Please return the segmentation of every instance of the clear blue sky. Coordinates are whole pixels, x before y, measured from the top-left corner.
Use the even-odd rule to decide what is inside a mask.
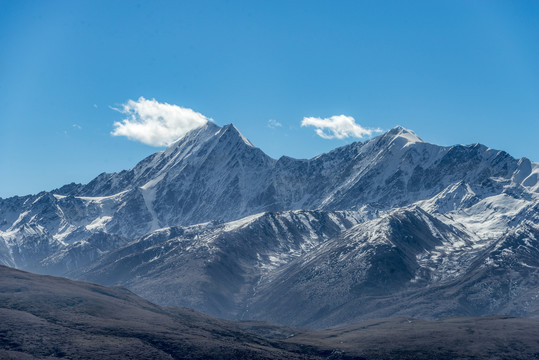
[[[0,198],[52,189],[71,182],[87,182],[100,173],[126,169],[159,148],[111,135],[114,122],[122,120],[123,115],[111,109],[141,96],[192,109],[214,119],[218,125],[234,123],[246,137],[272,157],[287,156],[309,158],[354,140],[322,139],[309,127],[299,126],[304,117],[352,116],[362,127],[389,129],[398,124],[413,130],[425,140],[443,145],[479,143],[507,151],[513,156],[539,161],[539,1],[214,1],[13,1],[0,1]],[[282,126],[269,129],[268,120],[278,121]]]

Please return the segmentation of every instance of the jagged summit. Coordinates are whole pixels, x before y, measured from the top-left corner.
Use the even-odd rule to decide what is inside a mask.
[[[418,141],[424,141],[419,138],[419,137],[414,131],[403,127],[399,125],[396,126],[387,133],[394,134],[397,136],[408,136],[417,138]]]
[[[213,122],[209,121],[204,125],[190,131],[169,145],[168,148],[175,148],[182,145],[183,143],[195,141],[199,143],[207,141],[213,138],[225,137],[229,139],[240,139],[247,145],[251,147],[255,147],[237,128],[236,126],[231,123],[221,127]]]
[[[399,125],[395,127],[383,134],[372,140],[387,142],[388,147],[395,143],[396,146],[405,147],[417,143],[424,143],[424,141],[413,131],[405,128]]]
[[[231,122],[230,124],[223,126],[222,129],[223,133],[227,133],[229,132],[235,134],[232,136],[239,136],[240,139],[247,145],[251,147],[255,147]]]
[[[207,123],[200,127],[194,129],[188,132],[184,135],[180,137],[169,145],[167,148],[172,148],[176,147],[180,143],[186,141],[186,139],[199,138],[203,139],[210,137],[222,128],[210,120]]]
[[[219,164],[220,161],[224,161],[225,157],[231,159],[261,158],[261,163],[272,162],[271,158],[265,154],[242,135],[232,123],[221,127],[211,121],[200,127],[192,130],[174,142],[165,149],[149,156],[140,162],[132,170],[126,170],[116,173],[103,173],[86,185],[76,189],[76,195],[85,196],[110,196],[134,188],[140,187],[145,190],[154,187],[159,183],[166,180],[171,181],[180,173],[184,172],[192,164],[207,164],[215,162],[214,168],[218,168],[227,163]],[[249,165],[240,161],[239,165]]]
[[[391,129],[387,132],[390,133],[395,134],[403,132],[410,133],[416,134],[415,133],[415,132],[400,125],[396,125]]]

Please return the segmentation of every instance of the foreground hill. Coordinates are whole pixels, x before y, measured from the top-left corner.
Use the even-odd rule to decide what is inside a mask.
[[[427,321],[410,318],[376,319],[322,331],[299,333],[285,341],[326,348],[334,348],[334,354],[357,356],[356,359],[375,360],[428,360],[481,359],[502,360],[537,359],[539,355],[539,320],[498,316],[479,318],[453,318],[434,321]]]
[[[413,319],[388,319],[364,322],[317,332],[258,322],[232,322],[220,320],[183,308],[160,307],[140,298],[123,288],[112,288],[48,276],[36,275],[0,266],[0,359],[70,358],[83,359],[263,359],[510,359],[535,359],[539,354],[539,320],[502,317],[448,319],[432,322]]]
[[[36,275],[0,266],[0,358],[25,358],[23,354],[31,355],[27,358],[48,358],[107,359],[113,358],[166,359],[223,359],[228,358],[261,359],[277,359],[300,358],[297,354],[275,347],[267,340],[240,330],[232,324],[183,308],[166,308],[155,305],[122,288],[110,288],[88,283],[70,281],[64,278]]]

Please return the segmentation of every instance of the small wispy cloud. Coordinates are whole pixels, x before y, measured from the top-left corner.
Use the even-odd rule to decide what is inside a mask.
[[[270,128],[273,128],[282,127],[282,124],[276,120],[272,119],[270,119],[269,121],[268,119],[268,124],[266,125]]]
[[[161,103],[153,99],[149,100],[141,97],[137,100],[130,100],[119,108],[113,108],[113,109],[128,116],[120,122],[113,122],[114,130],[110,133],[114,136],[125,136],[130,139],[154,146],[164,146],[168,145],[184,135],[191,130],[202,126],[213,120],[191,109],[167,103]]]
[[[325,139],[342,139],[351,137],[356,138],[370,137],[374,133],[379,133],[383,131],[380,129],[375,129],[365,128],[355,122],[354,118],[350,116],[340,115],[336,115],[328,118],[310,117],[304,117],[301,123],[301,127],[311,126],[315,127],[316,134]]]
[[[82,125],[81,127],[80,125],[75,123],[76,124],[72,124],[72,127],[77,129],[80,130],[82,129]]]

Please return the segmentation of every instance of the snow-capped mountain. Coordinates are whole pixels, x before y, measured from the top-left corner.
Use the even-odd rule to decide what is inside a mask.
[[[183,137],[164,150],[145,158],[131,170],[101,175],[85,185],[71,184],[50,192],[0,200],[0,263],[42,273],[62,274],[106,284],[124,285],[157,303],[187,306],[226,318],[252,318],[315,326],[331,325],[360,318],[398,314],[428,317],[447,315],[482,315],[494,312],[537,315],[537,265],[534,259],[539,229],[539,164],[478,144],[443,147],[423,142],[415,133],[400,126],[366,142],[357,142],[310,159],[270,158],[248,140],[232,125],[220,127],[211,122]],[[406,306],[395,304],[396,298],[406,302]],[[446,301],[444,294],[454,294]]]

